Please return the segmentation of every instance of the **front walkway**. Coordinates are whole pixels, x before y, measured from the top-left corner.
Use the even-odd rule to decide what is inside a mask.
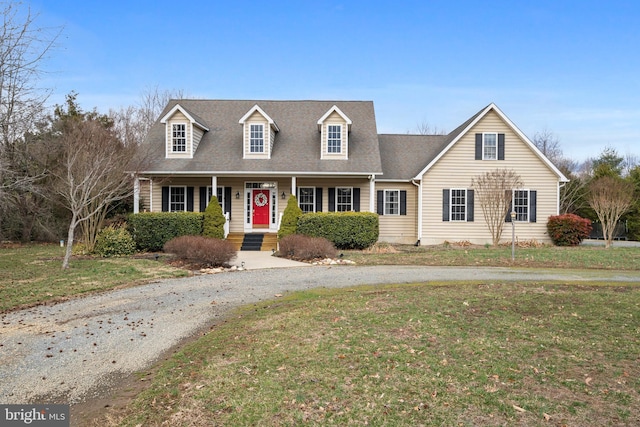
[[[271,251],[237,251],[237,257],[231,261],[231,264],[240,267],[242,267],[247,270],[275,268],[300,267],[308,267],[312,265],[308,263],[300,262],[274,256]]]

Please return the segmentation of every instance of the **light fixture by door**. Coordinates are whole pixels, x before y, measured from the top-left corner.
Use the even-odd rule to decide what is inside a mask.
[[[286,195],[284,191],[283,191],[281,195],[281,199],[284,200],[286,197]]]
[[[240,197],[240,193],[238,192],[236,192],[235,197],[237,199],[241,198]]]

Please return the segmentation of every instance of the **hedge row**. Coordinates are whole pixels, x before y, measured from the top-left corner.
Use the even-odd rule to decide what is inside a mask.
[[[379,219],[377,214],[368,212],[324,212],[320,213],[308,213],[301,216],[298,222],[297,233],[314,237],[322,237],[332,242],[339,249],[363,249],[372,245],[378,240],[379,234]]]
[[[144,251],[161,251],[167,242],[176,237],[187,235],[201,235],[203,231],[203,213],[185,212],[172,212],[152,213],[148,212],[128,215],[127,228],[136,243],[138,249]]]

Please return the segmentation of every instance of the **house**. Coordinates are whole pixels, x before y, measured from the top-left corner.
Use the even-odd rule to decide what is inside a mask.
[[[523,188],[513,189],[513,206],[516,213],[518,239],[550,242],[546,232],[546,219],[558,213],[560,188],[568,180],[506,116],[496,105],[490,104],[447,135],[396,135],[378,134],[373,103],[369,101],[289,101],[199,100],[171,100],[150,131],[145,143],[148,167],[137,175],[135,190],[136,208],[141,204],[147,211],[203,211],[214,193],[229,219],[229,231],[236,234],[275,234],[289,195],[295,194],[303,212],[376,211],[380,216],[380,240],[399,243],[439,244],[445,241],[468,241],[477,245],[492,241],[480,208],[475,207],[471,179],[485,172],[499,168],[516,170],[523,182]]]

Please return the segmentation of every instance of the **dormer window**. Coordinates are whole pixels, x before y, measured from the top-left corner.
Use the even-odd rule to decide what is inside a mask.
[[[180,152],[186,152],[186,123],[176,123],[172,125],[172,151],[177,153]]]
[[[328,133],[327,138],[327,149],[328,153],[341,153],[342,149],[342,125],[328,125],[327,129]]]
[[[264,124],[250,124],[250,153],[264,153]]]
[[[348,160],[348,137],[351,129],[352,121],[335,105],[330,109],[319,119],[317,123],[320,134],[321,159],[344,160]]]

